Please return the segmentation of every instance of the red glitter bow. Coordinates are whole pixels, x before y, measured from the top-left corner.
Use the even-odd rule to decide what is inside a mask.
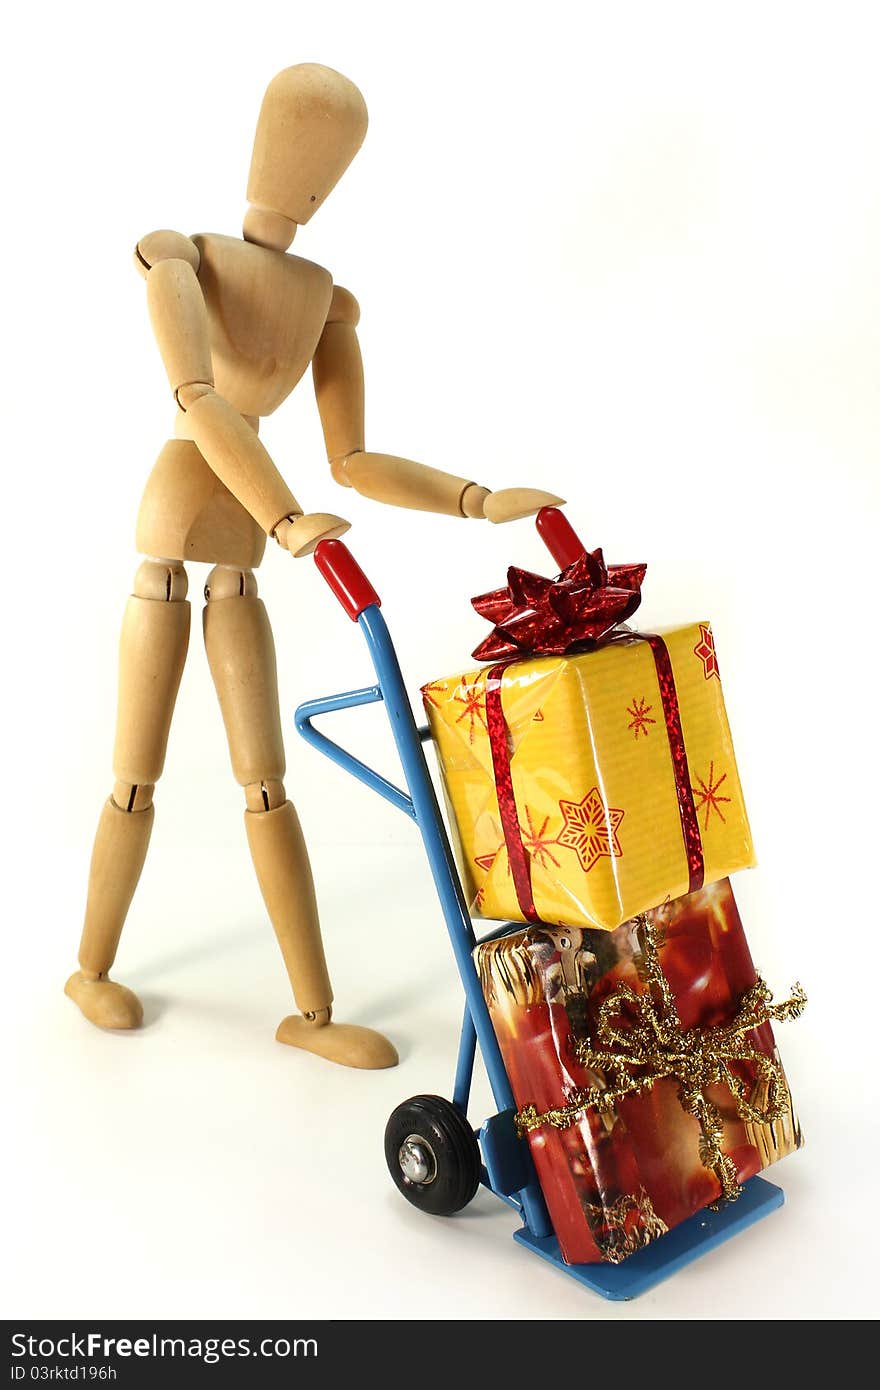
[[[507,586],[473,598],[472,605],[479,614],[495,625],[492,633],[472,652],[475,659],[483,661],[530,655],[555,655],[592,648],[612,629],[632,615],[641,603],[640,587],[646,571],[645,564],[605,565],[601,548],[581,555],[554,580],[512,566],[507,573]]]

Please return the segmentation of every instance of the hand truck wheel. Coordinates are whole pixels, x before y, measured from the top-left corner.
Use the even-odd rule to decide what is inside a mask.
[[[419,1209],[432,1215],[449,1216],[464,1208],[474,1197],[480,1182],[482,1168],[478,1143],[466,1118],[452,1103],[438,1096],[426,1095],[411,1098],[397,1107],[389,1119],[385,1133],[385,1157],[393,1180],[406,1199]]]

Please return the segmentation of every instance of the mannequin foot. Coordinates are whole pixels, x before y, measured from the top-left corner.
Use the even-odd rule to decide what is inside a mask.
[[[347,1067],[363,1069],[381,1069],[397,1066],[399,1058],[394,1046],[379,1033],[362,1026],[324,1021],[324,1012],[316,1019],[309,1019],[302,1015],[291,1015],[281,1021],[275,1036],[279,1042],[305,1050]]]
[[[503,489],[488,494],[483,503],[483,514],[491,523],[501,523],[536,515],[542,508],[564,505],[564,499],[539,489],[514,487]]]
[[[129,989],[105,976],[94,977],[77,970],[68,980],[65,986],[65,994],[76,1003],[85,1017],[97,1027],[117,1030],[139,1028],[143,1018],[143,1008],[137,996]]]

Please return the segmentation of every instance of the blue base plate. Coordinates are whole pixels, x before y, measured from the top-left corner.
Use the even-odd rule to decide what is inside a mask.
[[[696,1214],[654,1242],[617,1265],[603,1263],[570,1265],[563,1262],[556,1237],[535,1238],[525,1227],[515,1233],[514,1238],[579,1282],[608,1300],[628,1300],[638,1296],[783,1205],[784,1191],[760,1177],[754,1177],[745,1184],[739,1198],[716,1212],[707,1209]]]

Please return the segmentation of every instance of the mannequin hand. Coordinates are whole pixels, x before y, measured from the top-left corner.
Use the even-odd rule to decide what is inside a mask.
[[[294,557],[300,557],[312,553],[319,541],[338,538],[350,530],[350,523],[335,515],[326,513],[312,513],[284,519],[277,525],[273,534],[280,545],[289,550]]]
[[[488,494],[483,501],[483,515],[491,522],[497,524],[532,516],[545,507],[557,507],[565,505],[565,501],[555,494],[536,489],[513,487],[499,490]]]

